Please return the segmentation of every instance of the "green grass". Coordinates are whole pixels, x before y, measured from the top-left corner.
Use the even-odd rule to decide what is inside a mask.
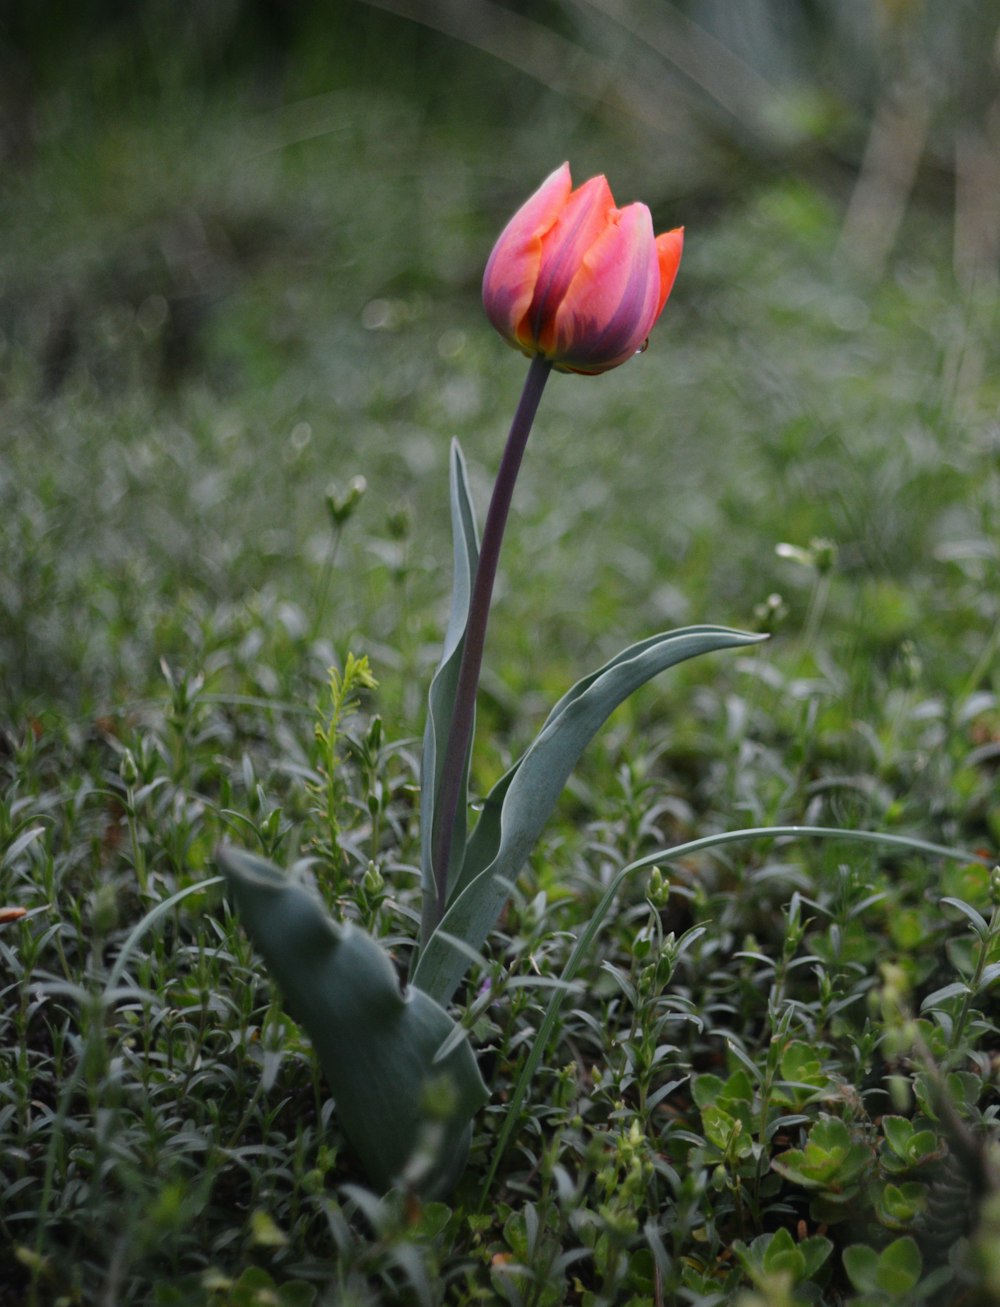
[[[763,840],[680,861],[624,888],[576,979],[489,1190],[483,1190],[510,1097],[576,938],[619,868],[662,847],[738,826],[808,822],[882,830],[989,853],[998,845],[998,354],[995,304],[965,302],[951,278],[949,224],[935,212],[914,212],[888,278],[871,288],[835,255],[841,202],[799,181],[776,178],[708,222],[672,208],[660,224],[688,221],[688,247],[675,294],[645,356],[603,379],[556,377],[547,392],[517,492],[489,641],[474,784],[483,793],[567,686],[630,641],[689,620],[774,629],[761,651],[681,666],[620,710],[584,760],[489,946],[491,990],[475,976],[463,999],[492,1099],[476,1124],[470,1168],[448,1205],[373,1197],[347,1151],[307,1042],[284,1011],[216,884],[212,849],[227,838],[311,875],[334,910],[363,921],[404,965],[418,907],[418,747],[425,692],[448,604],[447,448],[459,435],[483,506],[525,368],[488,329],[476,302],[480,268],[505,212],[558,158],[557,134],[510,133],[521,151],[499,172],[481,123],[437,135],[386,98],[352,90],[328,105],[329,130],[273,149],[277,119],[230,97],[69,125],[57,97],[45,101],[39,154],[7,187],[0,507],[0,671],[3,681],[0,901],[30,914],[0,928],[0,1303],[727,1302],[988,1302],[999,1290],[995,982],[1000,956],[996,890],[984,868],[847,844]],[[364,652],[381,684],[355,720],[334,792],[324,788],[315,729],[327,712],[327,667]],[[368,488],[336,540],[324,496],[359,474]],[[599,168],[599,134],[575,169]]]

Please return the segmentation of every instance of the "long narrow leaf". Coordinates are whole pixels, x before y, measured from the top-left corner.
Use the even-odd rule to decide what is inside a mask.
[[[422,944],[430,933],[436,899],[436,888],[431,856],[435,840],[436,804],[443,763],[443,754],[451,726],[458,676],[467,627],[471,592],[479,557],[478,538],[463,455],[458,442],[453,440],[450,467],[450,502],[453,539],[453,583],[451,607],[440,663],[430,685],[423,749],[421,809],[423,910]],[[466,829],[468,758],[456,814],[449,873],[449,885],[457,874],[465,844]]]
[[[573,685],[553,707],[532,747],[514,763],[495,785],[485,801],[481,815],[469,841],[460,875],[452,891],[451,900],[456,899],[496,857],[500,842],[501,817],[507,792],[528,756],[557,723],[564,713],[579,700],[599,681],[606,686],[611,675],[623,675],[618,669],[656,651],[682,637],[685,642],[707,636],[712,639],[721,634],[728,642],[723,645],[710,644],[709,649],[729,647],[729,638],[736,635],[738,644],[763,640],[763,636],[751,636],[720,627],[708,625],[685,628],[673,632],[657,634],[628,647],[602,667]],[[648,675],[646,679],[669,666],[706,651],[705,646],[693,648],[687,642],[681,654]],[[613,707],[604,716],[599,724],[603,724]],[[632,693],[630,688],[619,702]]]
[[[420,1187],[427,1195],[445,1194],[464,1168],[471,1134],[471,1118],[488,1097],[468,1040],[455,1037],[456,1025],[446,1011],[423,992],[410,986],[404,997],[390,961],[376,941],[355,926],[334,923],[316,897],[264,859],[230,847],[220,849],[218,859],[245,926],[288,1002],[289,1009],[309,1034],[332,1093],[342,1127],[375,1186],[388,1189],[418,1153],[433,1151]]]
[[[492,790],[471,840],[447,913],[425,946],[413,976],[414,982],[442,1004],[450,1000],[468,967],[467,955],[450,944],[448,936],[460,938],[474,950],[481,946],[500,913],[519,872],[542,831],[575,764],[594,735],[612,713],[629,695],[663,670],[702,653],[753,644],[765,638],[716,626],[698,626],[660,634],[628,648],[599,670],[576,684],[555,706],[532,745]]]

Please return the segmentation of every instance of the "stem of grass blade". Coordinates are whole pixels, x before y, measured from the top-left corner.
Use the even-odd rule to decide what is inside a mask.
[[[315,639],[321,630],[324,620],[332,575],[342,540],[345,526],[368,487],[363,477],[354,477],[343,494],[335,486],[331,486],[324,498],[331,526],[330,539],[314,601],[311,638]]]
[[[343,526],[335,522],[331,530],[330,540],[321,575],[317,589],[311,633],[314,639],[323,626],[332,575],[343,534]]]
[[[477,570],[474,579],[451,724],[442,765],[432,849],[435,886],[434,926],[439,924],[445,913],[454,829],[466,766],[472,743],[476,695],[481,669],[490,607],[499,554],[517,475],[541,396],[552,367],[545,358],[534,356],[511,426],[484,525]]]

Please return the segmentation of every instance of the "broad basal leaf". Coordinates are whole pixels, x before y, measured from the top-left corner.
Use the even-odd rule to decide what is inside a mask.
[[[447,1192],[464,1168],[471,1132],[471,1118],[488,1098],[472,1049],[445,1010],[421,990],[411,987],[403,995],[390,961],[377,942],[354,925],[334,923],[316,897],[264,859],[227,846],[217,856],[245,926],[282,991],[292,1013],[309,1034],[331,1090],[342,1127],[374,1184],[385,1190],[409,1167],[408,1180],[430,1197]]]

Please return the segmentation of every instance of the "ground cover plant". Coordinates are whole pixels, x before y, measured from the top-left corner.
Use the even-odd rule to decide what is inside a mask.
[[[468,177],[469,140],[392,137],[392,102],[351,92],[319,145],[259,154],[261,126],[231,87],[196,115],[181,101],[74,132],[50,99],[38,156],[8,194],[4,390],[0,905],[27,913],[1,925],[0,1278],[9,1302],[984,1302],[997,1293],[996,1008],[1000,918],[989,866],[874,846],[768,839],[689,855],[626,880],[564,991],[556,986],[620,869],[663,848],[747,825],[825,824],[884,831],[990,856],[999,840],[996,306],[955,288],[941,216],[918,211],[889,277],[871,286],[834,259],[840,209],[820,187],[768,178],[719,218],[689,219],[684,268],[656,349],[603,381],[555,378],[519,485],[479,713],[492,749],[474,759],[473,792],[483,796],[528,744],[558,694],[640,632],[709,619],[770,631],[767,649],[684,665],[622,707],[582,761],[454,1015],[471,1033],[490,1092],[459,1187],[439,1202],[373,1193],[345,1143],[311,1047],[282,1004],[213,876],[219,841],[237,842],[284,866],[306,859],[329,910],[364,927],[403,965],[419,912],[419,731],[447,605],[451,546],[442,501],[451,435],[462,438],[477,500],[484,501],[521,376],[479,316],[476,281],[499,221],[548,162],[540,154],[489,201]],[[556,993],[564,995],[527,1094],[512,1107]],[[349,652],[365,657],[378,686],[344,694]],[[188,337],[177,322],[186,290],[201,317]],[[237,176],[219,165],[233,155],[257,161]],[[421,201],[396,217],[400,184]]]

